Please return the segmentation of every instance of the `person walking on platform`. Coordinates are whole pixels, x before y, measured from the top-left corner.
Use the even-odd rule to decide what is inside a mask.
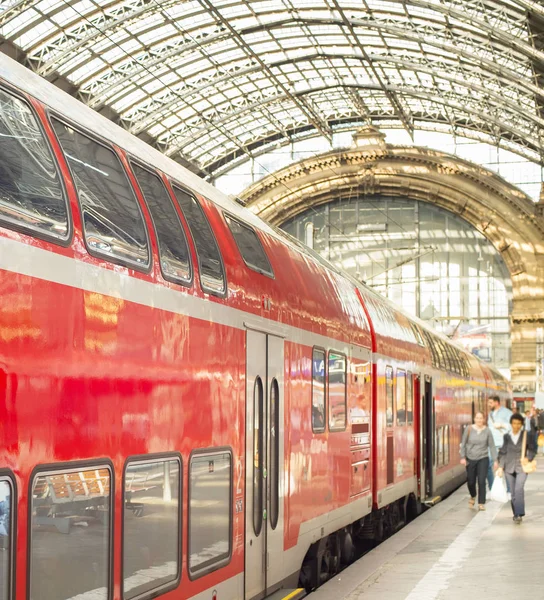
[[[538,444],[537,452],[544,454],[544,410],[538,409],[536,417],[537,421],[537,426],[539,433],[537,440],[537,446]],[[542,438],[542,443],[541,441]]]
[[[497,452],[503,444],[504,435],[511,431],[510,423],[510,419],[513,413],[510,409],[501,406],[500,398],[497,396],[491,396],[488,400],[489,415],[487,424],[492,434]],[[491,461],[487,473],[487,479],[490,490],[494,480],[494,475]]]
[[[537,421],[532,410],[526,410],[524,420],[524,430],[535,439],[535,444],[538,437],[537,425]]]
[[[486,476],[490,462],[489,455],[491,456],[492,462],[491,467],[497,466],[497,451],[491,430],[485,426],[485,418],[483,413],[479,412],[475,414],[474,424],[467,427],[463,434],[460,450],[461,458],[461,464],[466,465],[467,475],[467,483],[470,495],[469,506],[473,508],[476,498],[476,480],[478,483],[478,500],[479,510],[485,510],[486,496]]]
[[[520,414],[513,414],[510,420],[511,432],[504,435],[504,442],[499,451],[499,468],[497,472],[497,476],[505,475],[510,487],[512,496],[511,501],[514,522],[520,525],[525,514],[525,507],[524,488],[527,477],[523,467],[533,460],[536,453],[534,437],[530,432],[522,431],[524,419]]]

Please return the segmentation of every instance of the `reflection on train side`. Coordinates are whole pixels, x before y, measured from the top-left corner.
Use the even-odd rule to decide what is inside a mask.
[[[125,473],[123,553],[123,580],[124,598],[130,599],[153,590],[164,589],[176,584],[180,570],[179,562],[180,550],[179,545],[181,528],[180,519],[180,463],[178,459],[164,459],[151,462],[130,462]]]
[[[106,467],[83,470],[39,473],[35,476],[32,487],[31,512],[30,569],[30,600],[68,600],[77,596],[79,600],[91,597],[95,600],[106,600],[108,596],[109,576],[110,486],[111,474]]]
[[[11,488],[8,482],[0,480],[0,600],[7,600],[10,582],[9,579],[10,568],[11,526],[11,505],[12,499]]]

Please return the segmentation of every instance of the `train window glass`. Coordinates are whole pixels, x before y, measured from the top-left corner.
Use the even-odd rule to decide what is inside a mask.
[[[235,240],[237,246],[244,261],[248,267],[257,272],[273,277],[274,275],[272,268],[261,242],[256,232],[250,227],[234,218],[229,215],[225,214],[225,218],[229,228]]]
[[[396,402],[396,413],[397,425],[406,425],[406,374],[404,370],[397,369]]]
[[[111,475],[109,468],[86,468],[77,470],[45,472],[37,473],[32,482],[30,533],[30,597],[34,600],[67,600],[77,597],[90,597],[97,600],[109,599],[110,577],[110,563],[111,511],[110,488]]]
[[[255,381],[254,388],[253,411],[254,409],[253,421],[254,423],[253,432],[253,522],[254,532],[257,537],[261,534],[263,515],[263,452],[264,432],[263,428],[264,412],[264,393],[262,379],[258,376]]]
[[[418,345],[422,346],[426,346],[425,345],[419,326],[412,322],[410,322],[410,325],[417,341]]]
[[[133,170],[151,215],[156,230],[160,256],[160,265],[163,276],[168,280],[183,284],[189,284],[192,279],[192,273],[188,243],[179,217],[171,199],[164,185],[158,176],[137,165],[133,165]]]
[[[231,522],[232,472],[232,456],[230,452],[221,451],[212,453],[194,454],[191,459],[189,473],[189,552],[188,569],[191,576],[195,578],[223,566],[229,562],[231,553]]]
[[[313,348],[312,357],[312,430],[317,433],[325,431],[325,351],[319,348]]]
[[[28,103],[0,88],[0,134],[2,141],[0,148],[0,220],[8,227],[23,228],[32,232],[41,233],[59,240],[68,240],[70,229],[66,198],[53,155],[39,122]]]
[[[141,269],[146,269],[150,264],[150,254],[146,230],[142,214],[134,192],[118,157],[111,148],[94,140],[56,119],[52,119],[52,123],[71,171],[81,207],[85,239],[90,253],[118,262]]]
[[[329,431],[343,431],[346,427],[347,399],[347,360],[345,355],[340,353],[330,351],[328,355],[328,384],[327,388],[328,394],[329,420]]]
[[[270,521],[272,529],[276,528],[279,516],[279,443],[280,423],[279,419],[280,413],[280,407],[279,386],[275,377],[271,382],[270,391]]]
[[[0,600],[9,600],[11,596],[13,569],[13,552],[14,532],[12,531],[13,495],[11,483],[9,479],[5,478],[0,478]]]
[[[385,382],[386,386],[386,426],[389,427],[393,426],[394,420],[394,408],[393,373],[393,368],[387,365],[385,370],[386,380]]]
[[[450,438],[449,440],[450,434],[450,428],[447,424],[444,428],[444,459],[443,463],[444,465],[448,465],[450,461]]]
[[[413,398],[413,380],[412,373],[408,372],[406,378],[406,406],[407,424],[413,424],[413,403],[414,405]]]
[[[439,427],[437,431],[437,467],[439,467],[443,466],[443,445],[444,447],[443,440],[444,442],[443,433],[443,427]]]
[[[226,281],[221,254],[210,225],[201,206],[194,196],[179,188],[174,186],[174,193],[189,227],[194,241],[199,264],[201,286],[203,290],[209,293],[222,296],[226,293]]]
[[[163,592],[176,586],[181,573],[181,549],[180,545],[181,517],[181,464],[178,458],[164,458],[159,460],[147,461],[130,461],[125,469],[124,482],[123,551],[123,598],[128,599],[145,596],[151,593]]]

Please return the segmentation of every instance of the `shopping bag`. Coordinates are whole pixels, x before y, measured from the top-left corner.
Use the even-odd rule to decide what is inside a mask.
[[[537,444],[540,447],[544,447],[544,433],[540,433],[538,437]]]
[[[502,503],[508,502],[506,483],[505,477],[495,476],[493,484],[489,494],[489,499]]]

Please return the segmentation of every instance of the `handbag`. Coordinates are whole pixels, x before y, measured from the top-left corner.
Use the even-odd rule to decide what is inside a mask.
[[[536,459],[534,459],[526,464],[522,464],[522,469],[526,474],[530,474],[536,472],[537,468],[537,464]],[[523,431],[523,436],[522,449],[521,456],[522,458],[526,456],[527,435],[527,431]]]
[[[538,437],[537,443],[538,447],[544,447],[544,433],[540,433]]]

